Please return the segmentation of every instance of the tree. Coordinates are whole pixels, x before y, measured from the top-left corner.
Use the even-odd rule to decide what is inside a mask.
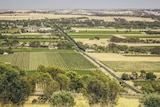
[[[139,77],[143,79],[147,78],[146,77],[146,71],[144,70],[139,71],[141,72]]]
[[[158,77],[154,74],[152,73],[154,72],[150,72],[146,74],[146,79],[151,80],[153,80],[157,78]]]
[[[144,107],[159,107],[160,103],[160,95],[155,93],[151,94],[147,94],[143,96],[140,100],[140,102],[143,106],[144,104]]]
[[[115,43],[110,43],[109,45],[108,43],[108,48],[112,50],[113,53],[117,52],[115,51],[117,46]]]
[[[59,73],[56,78],[56,82],[57,80],[60,86],[60,90],[69,90],[70,83],[70,79],[64,74],[61,74]]]
[[[134,79],[138,79],[138,73],[136,72],[132,72],[131,77],[131,79],[136,80]]]
[[[124,73],[123,73],[121,77],[121,79],[126,80],[130,80],[130,78],[128,74]]]
[[[74,100],[74,98],[70,92],[64,91],[57,91],[59,92],[54,92],[49,102],[50,103],[52,107],[72,107],[76,104]]]
[[[40,87],[41,85],[41,89],[42,88],[44,93],[47,98],[50,98],[53,92],[60,90],[59,89],[59,83],[57,81],[53,80],[50,74],[46,72],[40,72],[37,78],[37,83]]]
[[[119,85],[116,81],[109,78],[110,77],[98,71],[95,72],[99,72],[98,74],[94,74],[94,75],[92,78],[91,76],[87,86],[86,93],[87,91],[86,97],[88,98],[89,102],[90,105],[99,104],[103,107],[107,105],[112,105],[116,104],[117,98],[117,96],[120,90],[120,86]]]
[[[81,80],[81,77],[75,72],[70,72],[72,71],[68,72],[67,73],[67,77],[69,77],[71,82],[70,83],[70,90],[73,90],[77,92],[78,90],[79,92],[79,89],[83,88],[83,84]]]
[[[2,105],[2,107],[3,107],[7,104],[16,105],[16,106],[23,105],[25,101],[28,97],[32,91],[32,87],[31,83],[27,80],[27,76],[26,76],[22,73],[20,73],[20,71],[11,67],[12,66],[3,65],[5,64],[0,64],[0,102]]]

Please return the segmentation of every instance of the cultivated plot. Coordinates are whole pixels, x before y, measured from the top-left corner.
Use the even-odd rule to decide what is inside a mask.
[[[36,70],[39,64],[40,65],[46,65],[44,66],[53,65],[58,66],[58,67],[70,70],[92,70],[96,68],[93,64],[80,54],[78,53],[72,52],[67,53],[49,52],[16,52],[16,53],[8,55],[0,55],[0,62],[5,62],[3,63],[11,64],[15,66],[18,66],[26,70]]]

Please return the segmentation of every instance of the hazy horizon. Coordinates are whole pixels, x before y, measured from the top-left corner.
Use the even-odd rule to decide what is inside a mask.
[[[57,0],[59,1],[53,0],[4,0],[0,0],[0,9],[160,9],[160,0],[153,0],[155,1],[147,0],[132,0],[134,1],[128,0]]]

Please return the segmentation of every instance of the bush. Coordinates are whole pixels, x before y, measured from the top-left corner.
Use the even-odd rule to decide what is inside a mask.
[[[49,102],[50,102],[51,106],[54,107],[72,107],[76,104],[74,100],[74,98],[70,92],[64,91],[57,91],[59,92],[54,92]]]
[[[159,107],[160,105],[160,95],[155,93],[153,94],[147,94],[143,96],[140,100],[140,102],[143,106],[144,104],[144,107]]]

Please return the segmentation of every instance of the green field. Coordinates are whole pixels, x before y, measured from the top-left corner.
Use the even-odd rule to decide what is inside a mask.
[[[98,31],[94,30],[96,31],[83,31],[75,32],[71,32],[67,33],[70,35],[71,34],[141,34],[141,32],[137,31],[125,32],[125,30],[123,31],[117,31],[119,32],[115,31]]]
[[[18,28],[14,28],[16,29],[10,29],[0,30],[0,33],[12,33],[19,32],[20,29]]]
[[[75,51],[71,49],[72,50],[67,49],[69,50],[60,49],[56,50],[45,48],[14,48],[13,50],[12,48],[13,52],[61,52],[72,53]],[[3,49],[2,46],[1,49]]]
[[[136,31],[127,32],[127,33],[124,31],[117,31],[119,32],[115,31],[82,31],[78,32],[72,32],[66,33],[73,38],[92,38],[96,37],[105,38],[111,38],[113,34],[142,34],[140,32]]]
[[[92,38],[96,37],[103,38],[111,38],[112,36],[113,35],[101,34],[72,34],[74,35],[70,34],[69,36],[73,38]]]
[[[44,66],[53,65],[58,66],[65,69],[70,70],[91,70],[96,68],[95,66],[84,57],[80,54],[75,52],[16,52],[16,53],[8,55],[0,55],[0,62],[2,62],[14,65],[14,66],[18,66],[26,70],[36,70],[39,64],[44,65],[46,65]]]
[[[136,61],[103,61],[105,62],[101,62],[110,68],[117,72],[131,72],[135,71],[140,72],[138,71],[144,70],[150,72],[160,72],[160,62],[150,62]]]

